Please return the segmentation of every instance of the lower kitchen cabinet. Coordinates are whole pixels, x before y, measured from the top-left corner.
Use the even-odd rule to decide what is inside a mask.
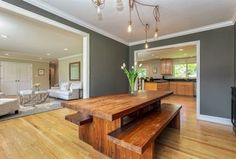
[[[159,83],[155,82],[145,82],[144,86],[144,90],[151,90],[168,91],[173,91],[174,94],[177,95],[194,96],[194,82],[189,82],[172,81],[168,82]]]
[[[169,82],[164,82],[162,83],[157,83],[157,90],[162,91],[168,91],[169,89]]]
[[[144,86],[144,90],[153,90],[164,91],[168,91],[169,89],[169,82],[158,83],[156,82],[145,82]]]
[[[170,82],[170,90],[174,92],[174,94],[179,95],[193,96],[194,94],[194,83],[192,82]]]
[[[144,85],[144,90],[157,90],[157,83],[153,82],[145,82]]]

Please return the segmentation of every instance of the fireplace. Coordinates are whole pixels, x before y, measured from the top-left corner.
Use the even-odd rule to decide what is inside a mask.
[[[233,129],[236,135],[236,87],[232,87],[232,91],[231,104],[231,120],[233,125]]]

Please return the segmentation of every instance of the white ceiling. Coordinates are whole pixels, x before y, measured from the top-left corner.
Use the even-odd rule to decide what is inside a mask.
[[[64,57],[82,54],[83,50],[83,40],[82,36],[65,30],[61,29],[55,27],[32,19],[0,8],[0,34],[3,35],[7,35],[7,38],[3,38],[0,36],[0,56],[7,58],[18,58],[32,60],[36,60],[49,61]],[[67,47],[67,51],[63,50]]]
[[[131,43],[137,41],[143,40],[145,36],[144,33],[144,28],[140,24],[136,15],[133,16],[134,31],[130,34],[127,33],[128,14],[128,0],[122,0],[124,7],[122,11],[118,11],[116,8],[116,1],[120,0],[106,0],[105,8],[102,11],[103,17],[100,21],[96,13],[96,9],[90,0],[24,0],[52,12],[66,18],[85,25],[107,35],[109,35],[127,43]],[[216,25],[231,24],[232,26],[236,8],[236,0],[139,0],[139,1],[151,4],[157,4],[160,6],[161,20],[159,27],[160,29],[160,37],[166,35],[194,29],[205,26],[209,29],[212,25],[217,26]],[[151,24],[151,31],[148,36],[149,38],[153,38],[154,30],[154,26],[152,12],[149,8],[141,8],[141,16],[143,16],[146,22]]]
[[[170,59],[187,58],[196,57],[196,45],[187,45],[185,46],[175,47],[163,49],[159,49],[150,51],[145,51],[138,53],[137,60],[138,61],[147,61],[157,59]]]

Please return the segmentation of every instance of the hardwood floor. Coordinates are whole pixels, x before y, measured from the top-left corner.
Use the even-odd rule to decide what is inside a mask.
[[[66,108],[62,109],[11,120],[0,122],[0,159],[104,159],[108,158],[107,157],[96,151],[91,147],[78,139],[78,135],[77,126],[69,122],[64,120],[64,116],[73,112],[75,112]],[[160,159],[183,159],[188,158],[195,159],[199,158],[208,159],[214,158],[221,159],[236,159],[236,138],[233,133],[231,127],[197,120],[196,119],[195,99],[190,97],[172,96],[163,100],[163,102],[183,105],[181,112],[181,127],[180,131],[171,128],[167,128],[156,141],[155,150],[155,158]]]

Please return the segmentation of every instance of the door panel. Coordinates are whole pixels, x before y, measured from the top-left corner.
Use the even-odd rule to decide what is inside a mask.
[[[17,70],[18,68],[18,90],[28,90],[32,88],[32,65],[30,64],[25,64],[21,63],[23,64],[19,64]]]
[[[5,93],[7,95],[16,95],[17,93],[17,72],[16,67],[17,69],[16,63],[8,62],[1,62],[1,91]]]
[[[1,91],[5,93],[7,95],[17,95],[18,91],[20,90],[27,89],[31,89],[32,85],[32,64],[28,64],[11,62],[1,62]]]

